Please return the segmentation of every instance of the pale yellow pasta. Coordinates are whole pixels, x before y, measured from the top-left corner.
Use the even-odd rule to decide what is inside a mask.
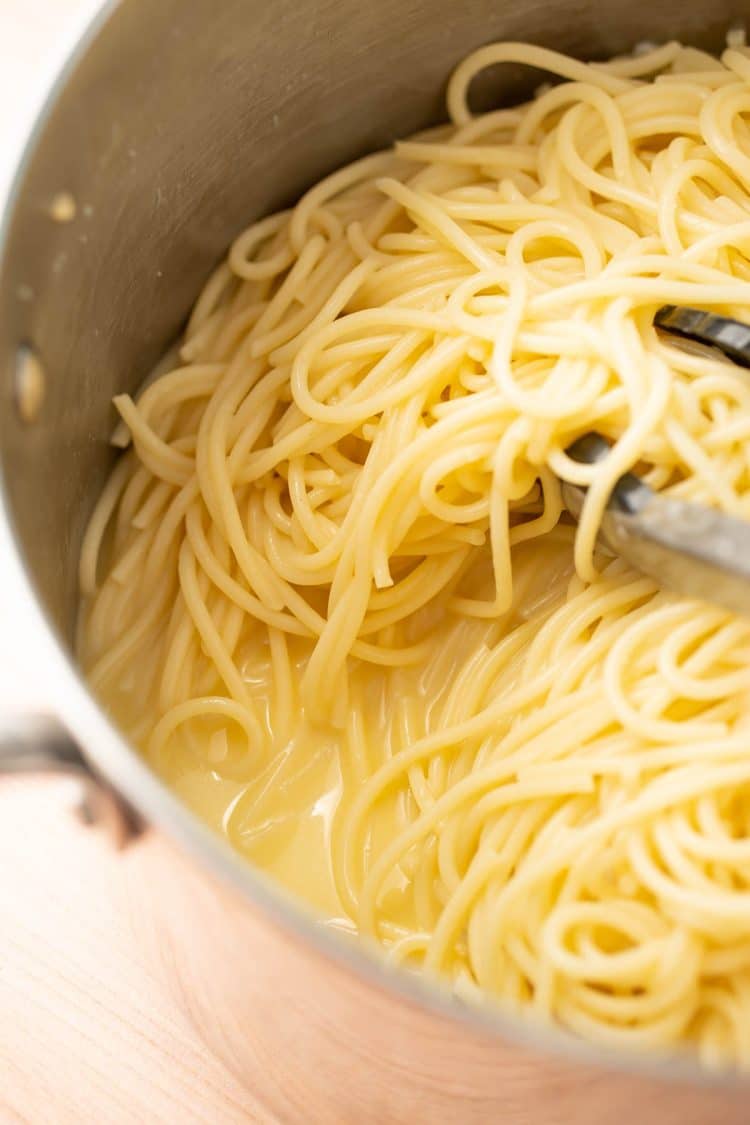
[[[673,595],[601,552],[596,535],[612,485],[632,468],[654,487],[750,519],[750,379],[732,365],[679,350],[655,334],[652,315],[665,302],[696,305],[750,320],[750,57],[736,34],[721,60],[673,42],[604,64],[586,64],[537,47],[506,42],[482,48],[459,66],[447,88],[451,123],[333,173],[289,211],[263,219],[240,235],[194,307],[177,363],[134,399],[120,394],[116,444],[127,446],[91,519],[81,555],[81,657],[94,688],[161,775],[240,851],[308,901],[329,925],[377,940],[392,962],[435,975],[470,1003],[488,997],[597,1041],[643,1048],[694,1047],[708,1065],[750,1065],[750,621]],[[475,73],[501,62],[534,65],[563,80],[520,106],[473,117],[468,92]],[[580,465],[565,450],[593,429],[612,442],[604,464]],[[578,525],[563,510],[560,479],[588,488]]]

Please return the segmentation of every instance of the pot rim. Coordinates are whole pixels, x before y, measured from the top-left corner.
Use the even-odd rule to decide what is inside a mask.
[[[471,1007],[427,979],[386,964],[374,946],[358,943],[319,923],[312,910],[239,855],[173,795],[109,719],[89,689],[36,594],[32,578],[15,536],[0,464],[0,557],[3,561],[4,596],[15,603],[28,624],[35,671],[45,689],[39,707],[53,711],[77,741],[86,757],[144,818],[148,825],[160,829],[207,872],[244,898],[250,908],[259,908],[270,922],[295,941],[393,999],[457,1023],[491,1041],[498,1038],[527,1051],[656,1080],[741,1091],[750,1090],[750,1076],[736,1071],[713,1072],[688,1054],[671,1056],[659,1052],[658,1057],[588,1042],[559,1027],[502,1010],[501,1006]],[[0,283],[2,287],[8,241],[18,202],[23,195],[26,172],[38,147],[43,143],[48,121],[60,96],[116,11],[128,0],[103,0],[56,72],[22,147],[0,216]]]

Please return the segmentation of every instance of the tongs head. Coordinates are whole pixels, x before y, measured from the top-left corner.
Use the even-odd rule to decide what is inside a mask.
[[[680,500],[654,491],[634,473],[627,473],[620,478],[611,494],[600,528],[600,538],[604,545],[627,560],[636,569],[658,581],[660,585],[684,595],[710,601],[738,613],[750,615],[750,521],[736,518],[701,504]],[[736,365],[750,369],[750,325],[701,310],[677,306],[664,306],[653,318],[658,331],[678,344],[710,349]],[[592,465],[609,455],[610,444],[598,434],[588,432],[571,445],[567,452],[573,459]],[[581,514],[586,488],[565,482],[562,487],[564,503],[575,518]]]

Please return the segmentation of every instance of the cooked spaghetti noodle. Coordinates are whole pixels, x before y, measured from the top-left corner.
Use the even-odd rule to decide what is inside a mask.
[[[135,401],[121,394],[115,443],[125,448],[90,522],[81,557],[83,661],[92,684],[156,769],[235,846],[309,900],[332,924],[378,939],[391,959],[438,975],[465,996],[487,994],[605,1043],[666,1047],[692,1043],[709,1064],[750,1061],[750,624],[724,611],[670,595],[597,550],[597,529],[611,486],[632,467],[652,486],[750,519],[750,380],[731,366],[665,345],[651,328],[655,308],[672,301],[750,318],[750,54],[736,41],[719,59],[672,43],[605,64],[585,64],[533,46],[500,43],[478,51],[458,67],[447,90],[451,123],[340,170],[309,191],[293,210],[261,220],[239,237],[197,301],[175,367],[157,376]],[[467,91],[478,70],[504,62],[527,64],[564,79],[526,104],[473,117]],[[604,464],[581,466],[564,452],[575,438],[593,429],[613,443]],[[577,528],[562,509],[561,479],[589,486]]]

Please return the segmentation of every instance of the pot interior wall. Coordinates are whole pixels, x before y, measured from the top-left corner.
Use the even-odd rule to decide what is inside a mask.
[[[294,200],[307,185],[344,162],[441,118],[446,77],[456,62],[473,48],[496,38],[525,39],[587,57],[607,57],[641,41],[680,38],[719,50],[727,26],[740,20],[750,7],[736,0],[662,0],[647,6],[627,0],[554,0],[514,3],[503,0],[379,0],[371,5],[355,0],[159,0],[123,0],[111,13],[65,80],[33,142],[9,217],[0,266],[0,463],[8,508],[29,569],[50,617],[66,639],[71,637],[76,597],[76,563],[83,527],[112,459],[106,440],[115,420],[110,401],[115,392],[135,389],[179,329],[202,282],[232,236],[251,219]],[[48,374],[44,404],[34,424],[22,425],[13,402],[15,356],[22,343],[34,345]],[[542,77],[506,68],[489,75],[475,94],[477,107],[486,108],[528,92]],[[76,201],[75,218],[62,224],[50,216],[50,204],[58,192],[69,192]]]

